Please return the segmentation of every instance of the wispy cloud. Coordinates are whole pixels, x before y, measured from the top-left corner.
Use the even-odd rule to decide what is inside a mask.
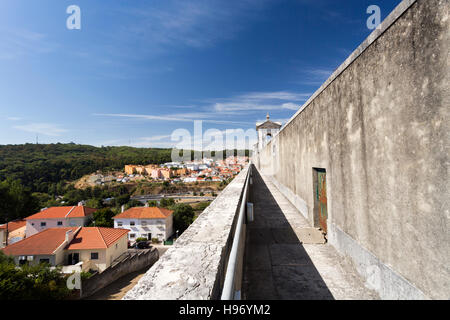
[[[7,120],[12,121],[19,121],[23,119],[20,117],[6,117]]]
[[[210,113],[183,113],[185,114],[162,115],[138,114],[92,114],[95,116],[119,117],[124,118],[134,119],[149,120],[161,121],[180,122],[192,122],[196,120],[200,120],[207,123],[222,124],[240,124],[247,125],[251,122],[235,121],[230,120],[210,119],[214,115]]]
[[[0,28],[0,37],[2,40],[0,43],[0,59],[9,60],[19,57],[52,52],[58,46],[55,44],[50,42],[45,34],[22,29],[10,29]]]
[[[240,95],[226,99],[218,99],[213,105],[213,109],[217,112],[229,112],[238,111],[242,112],[249,111],[259,111],[282,110],[297,110],[299,107],[301,102],[305,102],[311,94],[309,93],[300,93],[284,91],[280,91],[276,92],[253,92]]]
[[[165,0],[164,2],[147,4],[138,8],[124,8],[123,12],[134,17],[132,24],[124,26],[122,31],[135,41],[148,43],[161,49],[178,45],[197,48],[207,47],[215,44],[216,42],[233,38],[237,33],[243,29],[247,21],[257,16],[269,1],[265,0],[246,0],[236,1],[206,0],[189,1],[181,0]]]
[[[298,71],[300,80],[294,82],[299,84],[311,86],[320,86],[331,76],[335,69],[323,67],[311,68],[306,68],[302,66],[297,66]]]
[[[65,129],[56,124],[46,123],[30,123],[32,124],[12,126],[14,127],[13,128],[24,131],[39,134],[50,136],[59,136],[64,133],[69,131]]]
[[[223,98],[209,99],[202,101],[202,105],[191,107],[203,111],[197,112],[191,112],[167,114],[144,114],[122,113],[95,113],[94,116],[127,118],[131,119],[155,121],[184,122],[192,122],[196,120],[200,120],[206,123],[249,126],[254,124],[254,119],[247,114],[262,111],[295,111],[299,109],[301,104],[309,98],[310,93],[302,93],[286,91],[275,91],[273,92],[252,92],[246,93],[229,98]],[[248,121],[242,121],[241,118],[248,119]]]
[[[150,137],[139,137],[121,144],[127,144],[134,147],[149,148],[147,147],[168,148],[188,149],[197,150],[209,150],[240,149],[250,149],[257,141],[256,131],[253,129],[243,130],[245,129],[227,129],[225,130],[209,129],[196,136],[186,133],[188,135],[181,137],[176,134],[175,136],[169,135],[162,135]],[[117,142],[113,145],[120,145],[122,142]]]

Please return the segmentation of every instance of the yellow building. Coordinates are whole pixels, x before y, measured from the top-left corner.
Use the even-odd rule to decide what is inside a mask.
[[[125,168],[124,169],[126,174],[130,175],[136,173],[136,166],[134,165],[125,165]]]
[[[112,262],[127,250],[128,243],[127,234],[129,230],[121,229],[94,227],[70,227],[66,228],[50,228],[1,249],[5,254],[13,256],[16,264],[20,265],[26,263],[34,265],[45,262],[53,266],[61,265],[77,267],[73,270],[79,269],[83,271],[91,269],[101,272],[110,266]]]
[[[162,169],[161,172],[162,177],[165,179],[170,179],[173,175],[173,173],[171,169]]]
[[[173,175],[176,176],[184,176],[188,174],[188,169],[184,168],[180,168],[182,169],[177,169],[173,171]]]
[[[150,164],[152,165],[146,165],[145,168],[145,173],[148,175],[152,175],[152,171],[158,168],[158,165]]]

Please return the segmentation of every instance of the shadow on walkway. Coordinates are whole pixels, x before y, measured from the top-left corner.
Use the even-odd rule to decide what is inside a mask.
[[[254,206],[254,221],[247,224],[246,248],[244,260],[244,270],[242,295],[245,300],[262,300],[266,299],[275,300],[309,300],[313,299],[324,300],[332,300],[333,296],[302,245],[278,204],[255,167],[253,167],[253,184],[250,190],[250,201]]]

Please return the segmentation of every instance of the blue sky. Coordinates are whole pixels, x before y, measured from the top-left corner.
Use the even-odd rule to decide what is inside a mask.
[[[267,111],[275,121],[286,122],[307,99],[371,32],[366,26],[367,7],[374,4],[380,6],[382,20],[399,4],[400,0],[190,0],[110,0],[52,0],[9,0],[0,2],[0,144],[18,144],[35,141],[37,133],[40,143],[72,142],[95,145],[129,145],[143,147],[169,147],[175,145],[170,137],[173,131],[180,128],[194,132],[193,120],[202,120],[203,130],[253,129],[256,122],[264,120]],[[77,4],[81,10],[81,30],[68,30],[66,7]]]

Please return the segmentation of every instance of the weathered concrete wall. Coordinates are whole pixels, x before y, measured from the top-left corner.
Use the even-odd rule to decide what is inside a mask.
[[[202,300],[219,299],[225,276],[226,262],[231,249],[233,232],[236,222],[239,206],[248,169],[248,165],[221,193],[203,212],[193,223],[164,254],[161,258],[140,280],[133,289],[124,296],[123,300]]]
[[[266,174],[272,175],[277,186],[310,221],[314,221],[313,168],[325,168],[327,172],[328,220],[329,242],[342,252],[352,258],[361,274],[367,277],[369,285],[377,289],[382,298],[423,298],[450,299],[449,175],[448,170],[450,83],[450,35],[449,2],[445,0],[409,0],[402,2],[377,31],[367,39],[297,113],[267,146],[254,155],[256,166]]]
[[[148,250],[139,250],[137,254],[133,254],[118,263],[113,263],[112,266],[107,269],[102,273],[98,273],[87,279],[82,282],[82,298],[88,297],[125,275],[142,269],[146,267],[151,267],[159,258],[159,254],[157,248],[152,248]]]

